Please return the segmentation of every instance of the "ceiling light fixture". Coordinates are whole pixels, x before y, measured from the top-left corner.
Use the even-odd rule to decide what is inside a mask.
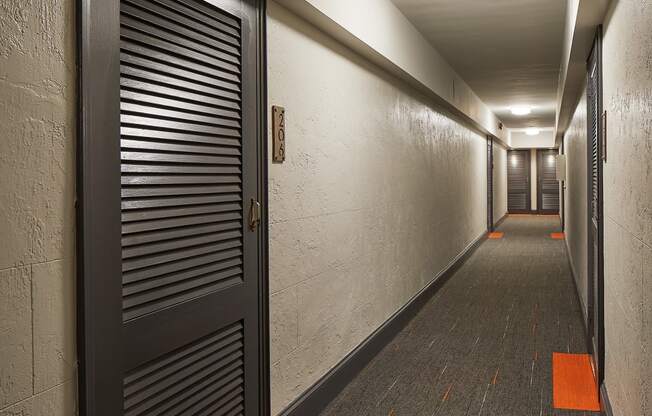
[[[541,131],[537,128],[527,128],[525,131],[528,136],[535,136],[539,134],[540,132]]]
[[[529,106],[514,106],[510,108],[512,114],[517,115],[526,115],[531,113],[532,108]]]

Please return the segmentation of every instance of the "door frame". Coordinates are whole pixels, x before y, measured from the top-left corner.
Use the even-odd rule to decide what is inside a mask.
[[[123,402],[122,383],[122,362],[120,341],[102,335],[122,330],[121,282],[114,277],[121,274],[120,205],[120,171],[113,169],[120,163],[119,102],[119,0],[77,0],[77,68],[78,73],[77,104],[76,217],[77,303],[78,393],[79,409],[81,416],[110,415],[121,414]],[[266,27],[266,0],[244,0],[255,9],[256,39],[256,121],[258,186],[257,197],[263,207],[260,226],[258,283],[259,287],[257,307],[259,316],[259,414],[266,416],[270,413],[269,326],[269,300],[268,277],[269,272],[268,203],[267,84]],[[220,0],[203,0],[218,5]]]
[[[536,212],[543,215],[550,214],[559,214],[561,210],[561,194],[559,197],[559,202],[560,206],[559,211],[549,210],[544,210],[542,207],[543,194],[542,191],[542,175],[543,157],[543,153],[558,150],[554,148],[540,148],[536,149],[537,177],[537,208]]]
[[[565,218],[566,214],[565,203],[565,188],[566,190],[565,180],[560,181],[560,207],[561,227],[561,231],[565,233]],[[565,155],[565,151],[564,136],[562,136],[560,147],[560,155]]]
[[[596,381],[600,387],[604,382],[605,358],[604,302],[604,247],[603,170],[602,152],[603,132],[603,123],[602,119],[603,109],[602,59],[602,25],[599,25],[596,30],[592,47],[587,58],[587,84],[588,82],[592,55],[595,49],[596,54],[597,76],[597,118],[596,122],[597,130],[597,160],[598,202],[597,247],[598,254],[597,265],[598,271],[594,274],[594,262],[593,247],[595,242],[592,233],[593,226],[592,221],[593,216],[591,203],[592,187],[592,176],[590,172],[593,160],[592,149],[589,145],[591,138],[591,123],[590,100],[587,98],[587,264],[587,317],[588,341],[590,353],[597,358]],[[595,333],[597,345],[594,345],[591,341]],[[597,300],[595,295],[597,291]]]
[[[494,209],[493,205],[494,200],[493,195],[493,172],[494,168],[493,163],[493,137],[488,134],[487,139],[487,228],[489,232],[494,232]]]
[[[507,210],[509,214],[532,214],[532,203],[531,199],[532,187],[531,178],[532,174],[531,169],[531,149],[509,149],[507,153],[507,159],[508,169],[507,167],[508,185],[507,193],[508,199],[508,203]],[[527,177],[528,188],[527,195],[527,208],[524,210],[510,210],[509,207],[509,157],[510,152],[525,152],[527,156],[526,158],[527,172],[528,170]]]

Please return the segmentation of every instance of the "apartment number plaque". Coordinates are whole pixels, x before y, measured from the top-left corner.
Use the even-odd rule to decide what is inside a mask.
[[[273,162],[278,163],[284,162],[286,150],[285,143],[285,108],[278,106],[272,106],[272,131],[273,153]]]

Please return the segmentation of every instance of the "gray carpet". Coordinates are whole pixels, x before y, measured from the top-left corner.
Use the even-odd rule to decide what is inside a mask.
[[[550,415],[591,415],[596,413],[552,409],[552,352],[585,353],[586,349],[581,313],[569,267],[563,241],[550,239],[549,233],[560,231],[558,218],[550,216],[511,216],[498,229],[506,234],[502,240],[486,240],[469,259],[390,344],[383,349],[323,412],[321,416],[466,416],[499,415],[503,416]]]

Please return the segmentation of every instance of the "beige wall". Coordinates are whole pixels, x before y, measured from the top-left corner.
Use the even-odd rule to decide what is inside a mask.
[[[551,129],[542,129],[538,135],[532,136],[527,135],[525,131],[521,130],[514,130],[510,129],[508,142],[510,147],[514,149],[538,148],[542,148],[546,149],[555,147],[555,140],[554,131]]]
[[[604,24],[603,69],[604,108],[607,112],[608,159],[604,166],[605,263],[606,383],[616,416],[652,416],[652,191],[652,29],[652,4],[646,1],[622,0],[613,3]]]
[[[274,415],[300,395],[408,301],[470,243],[486,229],[486,139],[439,114],[414,92],[274,2],[268,3],[269,104],[285,106],[287,122],[287,159],[284,164],[270,164],[270,249],[272,394],[272,407]]]
[[[75,99],[74,0],[69,0],[0,1],[0,186],[0,319],[0,415],[70,416],[76,413],[76,386],[74,270],[74,123]]]
[[[493,174],[493,183],[494,191],[493,200],[494,222],[498,222],[507,212],[507,149],[501,145],[494,141],[493,152],[494,165]]]
[[[566,163],[565,216],[565,226],[566,240],[574,275],[583,306],[583,312],[586,318],[587,294],[587,179],[586,163],[587,153],[587,114],[586,89],[585,87],[574,113],[568,129],[564,137],[564,148],[567,159]]]

